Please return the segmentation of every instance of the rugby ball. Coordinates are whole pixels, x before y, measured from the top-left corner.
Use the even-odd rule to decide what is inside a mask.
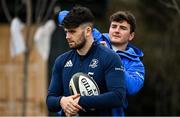
[[[93,78],[92,78],[87,74],[80,72],[76,73],[72,76],[72,77],[69,84],[69,88],[71,95],[76,94],[80,94],[82,96],[90,96],[99,95],[100,93],[98,86]]]

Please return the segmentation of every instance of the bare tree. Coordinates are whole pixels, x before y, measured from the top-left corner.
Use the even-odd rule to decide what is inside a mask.
[[[171,105],[171,110],[170,110],[173,115],[177,115],[178,114],[179,100],[179,94],[178,90],[179,82],[178,83],[179,75],[180,75],[177,71],[173,76],[172,74],[176,69],[179,69],[179,65],[177,63],[177,58],[180,58],[178,55],[179,51],[177,49],[179,45],[178,42],[179,44],[180,21],[180,6],[178,6],[177,0],[171,0],[167,1],[163,0],[159,0],[160,3],[165,6],[167,10],[173,10],[176,12],[175,15],[171,15],[172,19],[171,26],[167,28],[165,35],[163,35],[164,42],[163,51],[163,55],[166,56],[166,59],[163,60],[163,67],[165,68],[163,74],[166,76],[171,89],[171,91],[168,91],[171,93],[169,101]],[[173,69],[170,70],[168,69],[172,67],[173,65]],[[168,107],[168,103],[166,106]],[[170,72],[171,70],[171,73]],[[173,77],[173,80],[172,78]]]
[[[34,32],[38,27],[46,21],[51,14],[53,8],[57,0],[52,0],[50,4],[48,4],[48,0],[38,0],[36,1],[35,14],[35,20],[36,18],[35,25],[35,30],[33,30],[32,29],[32,0],[21,0],[21,3],[25,5],[26,7],[26,27],[25,38],[26,52],[24,53],[23,70],[24,74],[23,79],[23,101],[22,112],[22,116],[25,116],[26,114],[27,107],[27,103],[28,85],[28,71],[29,61],[30,53],[32,49],[34,43],[33,40],[33,36]],[[7,4],[5,0],[1,0],[2,7],[4,11],[6,17],[9,23],[12,21],[12,17],[7,6]],[[48,8],[47,12],[46,9],[46,8]]]
[[[159,0],[160,2],[161,3],[167,7],[168,8],[176,10],[179,15],[180,15],[180,9],[176,0],[172,0],[167,2],[168,1],[160,0]]]

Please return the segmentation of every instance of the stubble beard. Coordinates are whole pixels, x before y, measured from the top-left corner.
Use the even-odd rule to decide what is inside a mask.
[[[75,46],[69,45],[71,49],[76,49],[77,50],[81,49],[85,46],[86,42],[86,40],[84,32],[83,32],[80,37],[81,37],[79,41],[78,42],[73,45]]]

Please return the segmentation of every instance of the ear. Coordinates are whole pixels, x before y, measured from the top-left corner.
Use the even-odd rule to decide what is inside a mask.
[[[135,35],[135,33],[133,32],[130,34],[129,41],[133,40],[133,39]]]
[[[89,26],[87,26],[85,31],[87,36],[90,36],[92,32],[92,28]]]

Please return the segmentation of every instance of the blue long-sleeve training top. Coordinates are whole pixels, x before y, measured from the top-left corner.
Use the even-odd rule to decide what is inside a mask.
[[[70,95],[69,88],[69,83],[71,78],[75,73],[80,72],[86,73],[90,75],[96,82],[100,90],[100,95],[96,96],[81,96],[79,101],[79,105],[83,107],[88,112],[79,112],[79,115],[83,115],[84,116],[89,115],[93,116],[94,115],[99,116],[99,115],[103,116],[106,115],[111,116],[112,114],[112,108],[119,107],[123,105],[125,98],[126,93],[125,84],[124,70],[120,61],[121,61],[120,57],[113,51],[101,45],[95,41],[94,42],[91,48],[85,56],[80,56],[77,52],[76,50],[71,50],[59,56],[56,60],[54,65],[53,70],[51,81],[48,91],[48,94],[46,102],[48,107],[48,110],[53,112],[57,112],[61,110],[60,101],[63,95],[64,96],[68,96]],[[93,111],[89,110],[92,108],[96,110]]]

